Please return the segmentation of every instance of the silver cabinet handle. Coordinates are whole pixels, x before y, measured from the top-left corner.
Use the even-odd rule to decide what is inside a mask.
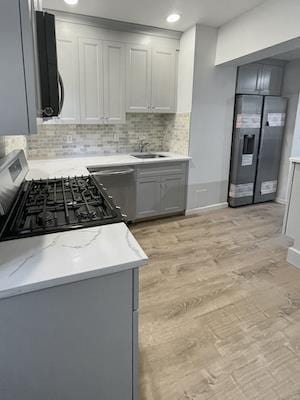
[[[134,169],[130,169],[119,171],[97,171],[92,173],[92,175],[97,176],[105,176],[120,175],[124,175],[129,174],[134,172]]]

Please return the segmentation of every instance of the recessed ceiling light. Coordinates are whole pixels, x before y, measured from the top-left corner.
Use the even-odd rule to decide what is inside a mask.
[[[64,0],[66,4],[71,5],[76,5],[78,2],[78,0]]]
[[[172,23],[176,22],[182,17],[178,14],[172,14],[168,16],[166,20],[168,21],[166,22]]]

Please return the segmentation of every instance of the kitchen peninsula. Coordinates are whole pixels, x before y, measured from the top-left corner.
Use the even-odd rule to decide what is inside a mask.
[[[0,398],[29,400],[36,399],[50,400],[55,399],[73,400],[116,399],[131,400],[137,398],[138,384],[138,330],[139,296],[138,269],[147,263],[147,257],[123,221],[101,225],[101,218],[111,218],[106,213],[110,206],[112,215],[119,215],[101,188],[94,185],[87,172],[85,177],[76,178],[68,171],[68,178],[49,179],[51,174],[50,169],[44,180],[26,181],[27,162],[23,152],[17,150],[1,160],[0,167],[1,178],[12,191],[20,184],[16,198],[24,201],[15,200],[11,209],[17,211],[11,216],[2,215],[1,220],[0,265],[0,340],[2,344],[0,348]],[[3,189],[0,198],[0,208],[6,205]],[[95,207],[87,202],[97,203],[99,197],[99,205],[94,215]],[[33,213],[41,206],[47,211]],[[86,204],[86,210],[81,210],[81,201]],[[33,177],[32,170],[27,175]],[[55,221],[50,218],[54,213]],[[91,215],[86,215],[88,209]],[[31,224],[26,223],[31,218]]]

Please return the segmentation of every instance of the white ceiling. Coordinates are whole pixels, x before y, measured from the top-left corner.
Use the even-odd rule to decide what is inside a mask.
[[[214,27],[218,27],[232,19],[264,2],[266,0],[80,0],[76,6],[70,6],[65,4],[63,0],[42,0],[43,7],[47,8],[112,19],[175,30],[184,31],[196,23],[200,23]],[[181,14],[182,18],[177,23],[171,24],[167,23],[165,19],[167,15],[175,12]]]

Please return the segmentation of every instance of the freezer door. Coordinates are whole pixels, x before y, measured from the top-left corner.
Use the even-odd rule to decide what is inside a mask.
[[[259,151],[255,189],[254,203],[269,201],[274,200],[276,196],[278,179],[280,164],[283,137],[286,115],[287,99],[285,98],[270,96],[266,96],[264,100],[264,106],[262,124],[261,137]]]
[[[263,100],[263,96],[245,95],[238,95],[236,98],[234,123],[231,159],[229,194],[228,202],[231,207],[236,207],[253,203],[255,176],[256,176],[257,158],[260,134]]]

